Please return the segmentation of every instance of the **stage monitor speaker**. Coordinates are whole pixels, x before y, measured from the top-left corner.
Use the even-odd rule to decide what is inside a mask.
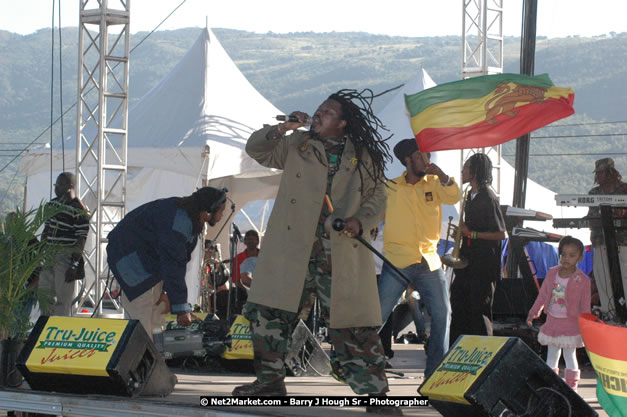
[[[66,393],[118,395],[132,397],[141,395],[166,396],[172,392],[177,379],[168,369],[160,354],[139,321],[93,318],[41,316],[36,323],[17,360],[17,366],[32,389]]]
[[[575,392],[524,343],[518,338],[461,335],[457,340],[433,373],[418,389],[421,394],[429,397],[431,405],[445,417],[485,416],[490,417],[524,416],[551,417],[584,416],[597,416],[596,412]]]
[[[331,369],[329,358],[309,329],[300,319],[293,333],[289,352],[286,356],[285,362],[286,368],[296,376],[328,376]]]

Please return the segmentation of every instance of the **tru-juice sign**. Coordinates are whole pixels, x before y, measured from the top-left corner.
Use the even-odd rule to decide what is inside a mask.
[[[101,376],[108,376],[106,368],[129,321],[125,320],[90,318],[62,317],[52,316],[48,320],[39,337],[26,363],[27,368],[32,372]]]
[[[499,351],[510,338],[504,337],[470,336],[465,335],[447,354],[438,368],[420,388],[420,393],[436,400],[470,404],[465,398],[464,394],[478,378]]]

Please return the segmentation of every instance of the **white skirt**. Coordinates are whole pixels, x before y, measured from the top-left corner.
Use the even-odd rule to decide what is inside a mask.
[[[583,341],[581,335],[565,336],[550,336],[540,331],[538,334],[538,342],[542,345],[549,345],[554,346],[560,348],[577,348],[584,347]]]

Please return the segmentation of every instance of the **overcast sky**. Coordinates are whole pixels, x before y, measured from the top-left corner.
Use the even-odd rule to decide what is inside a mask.
[[[159,30],[177,29],[183,27],[204,27],[207,20],[210,27],[231,28],[263,33],[270,31],[280,33],[304,31],[327,32],[361,31],[377,34],[422,36],[462,35],[462,0],[319,0],[311,2],[301,2],[278,0],[187,0],[164,24]],[[591,36],[615,32],[627,32],[627,0],[539,0],[537,34],[541,36],[560,37],[571,35]],[[50,28],[52,21],[52,0],[0,0],[0,29],[27,35],[41,28]],[[131,0],[131,33],[151,30],[184,0]],[[520,35],[522,6],[523,0],[504,0],[504,35]],[[63,0],[61,6],[61,26],[78,26],[78,0]],[[111,7],[120,9],[120,0],[109,0]],[[57,15],[59,2],[55,0],[55,26],[59,26]]]

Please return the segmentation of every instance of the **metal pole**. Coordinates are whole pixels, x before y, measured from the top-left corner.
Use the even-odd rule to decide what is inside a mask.
[[[521,57],[520,74],[533,75],[534,71],[537,7],[537,0],[524,0],[523,5],[523,21],[521,37]],[[525,204],[528,170],[528,163],[530,143],[530,135],[526,134],[516,139],[515,174],[513,196],[513,201],[512,205],[515,207],[524,208]],[[511,239],[509,245],[509,254],[507,263],[508,278],[518,278],[518,273],[519,255],[512,248]]]
[[[534,73],[536,34],[537,0],[524,0],[523,5],[523,22],[521,38],[521,60],[520,73],[526,75],[533,75]],[[524,208],[526,192],[528,169],[528,164],[530,141],[530,136],[527,134],[517,138],[516,143],[515,178],[513,201],[513,206],[516,207]]]

